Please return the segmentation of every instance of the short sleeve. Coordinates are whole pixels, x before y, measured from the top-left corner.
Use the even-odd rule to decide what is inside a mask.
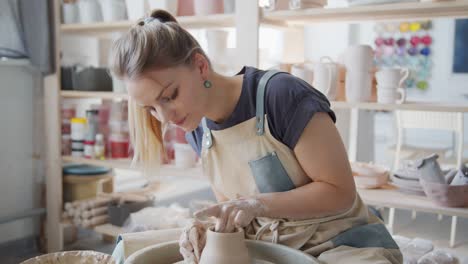
[[[265,107],[270,130],[273,136],[293,150],[304,129],[315,113],[320,112],[328,113],[333,122],[336,122],[336,118],[335,113],[331,110],[329,101],[321,92],[315,89],[305,81],[287,73],[276,74],[268,83],[266,90]]]

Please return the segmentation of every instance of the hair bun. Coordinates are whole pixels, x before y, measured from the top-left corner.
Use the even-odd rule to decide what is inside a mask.
[[[165,10],[159,9],[157,9],[152,11],[150,17],[157,19],[163,23],[169,22],[173,22],[177,23],[177,21],[175,18],[175,17]]]

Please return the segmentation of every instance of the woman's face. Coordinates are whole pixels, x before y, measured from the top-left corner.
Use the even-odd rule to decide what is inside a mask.
[[[182,66],[178,66],[170,68],[148,71],[140,77],[134,80],[127,79],[126,82],[129,95],[137,104],[146,109],[156,118],[163,123],[169,122],[178,126],[187,131],[191,131],[197,128],[203,116],[203,105],[205,100],[203,90],[203,80],[200,68],[196,67]]]

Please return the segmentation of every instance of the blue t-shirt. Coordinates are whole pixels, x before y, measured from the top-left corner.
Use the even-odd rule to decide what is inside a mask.
[[[287,73],[280,73],[273,76],[267,84],[264,103],[269,127],[273,137],[293,150],[303,131],[307,124],[316,112],[327,112],[335,123],[337,118],[334,113],[330,108],[330,104],[327,98],[323,94],[301,79]],[[253,118],[256,114],[256,103],[257,85],[261,78],[266,72],[252,67],[244,67],[238,74],[244,74],[241,94],[238,102],[231,116],[221,123],[217,123],[211,120],[207,119],[207,125],[210,130],[221,130],[226,129]],[[203,128],[201,123],[196,130],[186,133],[186,139],[200,156],[202,145]]]

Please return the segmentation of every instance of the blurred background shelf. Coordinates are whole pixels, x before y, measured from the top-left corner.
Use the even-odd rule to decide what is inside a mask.
[[[117,169],[137,170],[140,168],[137,166],[131,166],[131,159],[117,159],[99,160],[68,156],[62,156],[62,161],[72,163],[84,164],[107,167]],[[202,169],[200,165],[190,168],[179,168],[172,164],[163,164],[159,170],[156,176],[184,177],[199,178],[203,178],[203,174]]]
[[[82,164],[86,164],[90,165],[107,167],[111,168],[124,169],[138,169],[136,168],[131,167],[131,160],[129,159],[112,159],[104,160],[90,159],[78,157],[66,156],[62,156],[63,163],[64,162],[77,163]]]
[[[314,8],[295,10],[288,10],[265,12],[261,22],[264,23],[278,23],[283,22],[289,25],[300,24],[304,24],[313,22],[338,21],[356,21],[414,19],[441,17],[468,17],[468,0],[455,0],[453,1],[427,2],[393,3],[388,4],[368,5],[333,8]]]
[[[128,100],[128,95],[124,93],[106,92],[98,92],[78,91],[66,91],[62,90],[60,93],[62,97],[67,99],[76,98],[89,98],[110,99],[119,99]]]
[[[104,22],[88,24],[62,24],[60,28],[62,33],[73,34],[96,34],[115,31],[125,31],[131,28],[131,27],[137,23],[134,21],[120,21],[116,22]],[[212,28],[235,27],[235,19],[233,14],[213,14],[215,15],[199,16],[182,16],[176,18],[181,25],[185,28],[191,29],[198,28]]]
[[[335,101],[331,101],[331,107],[335,109],[349,109],[353,108],[365,110],[374,110],[389,111],[402,110],[425,111],[450,112],[468,112],[468,105],[454,104],[453,103],[421,102],[410,101],[402,104],[387,104],[372,102],[357,102]]]

